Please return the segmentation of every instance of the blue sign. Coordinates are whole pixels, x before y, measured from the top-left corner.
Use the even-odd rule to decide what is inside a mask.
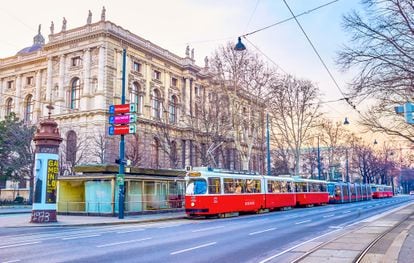
[[[109,114],[114,114],[115,110],[115,106],[114,105],[110,105],[109,108]]]
[[[114,135],[114,126],[110,126],[109,129],[109,135]]]

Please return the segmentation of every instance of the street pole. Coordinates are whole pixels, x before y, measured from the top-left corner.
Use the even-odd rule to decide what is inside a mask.
[[[125,157],[125,146],[124,135],[121,135],[119,151],[120,160],[119,167],[119,173],[120,175],[124,175],[125,171],[125,165],[124,161]],[[125,93],[126,71],[126,50],[124,47],[123,51],[123,55],[122,76],[122,89],[121,104],[125,104]],[[119,209],[118,218],[123,220],[124,216],[124,184],[120,184],[118,185],[119,189],[119,204]]]
[[[270,141],[269,124],[269,116],[268,112],[266,118],[267,126],[266,134],[267,136],[267,175],[271,175],[271,165],[270,160],[271,162],[270,153]]]
[[[321,180],[321,165],[320,150],[320,144],[319,137],[318,135],[317,148],[317,157],[318,173],[318,180]]]
[[[348,153],[348,148],[346,148],[346,182],[350,182],[349,179],[349,168]]]

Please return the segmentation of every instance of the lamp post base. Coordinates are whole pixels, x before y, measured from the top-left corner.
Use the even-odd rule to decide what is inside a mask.
[[[32,210],[31,220],[30,223],[48,223],[57,222],[56,210]]]

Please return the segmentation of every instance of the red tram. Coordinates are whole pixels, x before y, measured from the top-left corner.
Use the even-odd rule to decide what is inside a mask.
[[[392,197],[393,195],[392,187],[390,186],[384,185],[372,184],[371,186],[372,194],[372,198],[377,199]]]
[[[186,177],[187,185],[185,201],[186,213],[191,216],[202,216],[217,215],[221,216],[236,215],[241,212],[257,212],[266,211],[278,208],[300,206],[320,205],[328,203],[329,199],[325,181],[313,180],[285,177],[275,177],[249,174],[238,174],[220,171],[216,172],[208,168],[202,168],[195,171],[189,171]]]

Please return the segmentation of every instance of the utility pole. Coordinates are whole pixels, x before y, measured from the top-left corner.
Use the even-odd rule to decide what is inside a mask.
[[[125,143],[124,136],[122,133],[120,141],[119,154],[120,158],[119,165],[119,174],[124,176],[125,172]],[[126,66],[126,50],[124,47],[123,51],[123,55],[122,76],[122,89],[121,104],[125,104],[125,98]],[[119,220],[124,218],[124,193],[125,187],[124,189],[124,184],[120,184],[118,185],[119,189],[119,201],[118,205],[119,211],[118,216]]]
[[[269,114],[268,112],[266,118],[267,122],[267,128],[266,132],[267,140],[267,175],[271,175],[271,165],[270,160],[271,162],[270,153],[270,140],[269,123]]]
[[[316,138],[318,138],[317,143],[317,157],[318,173],[318,180],[321,180],[321,164],[320,149],[320,145],[319,136]]]

